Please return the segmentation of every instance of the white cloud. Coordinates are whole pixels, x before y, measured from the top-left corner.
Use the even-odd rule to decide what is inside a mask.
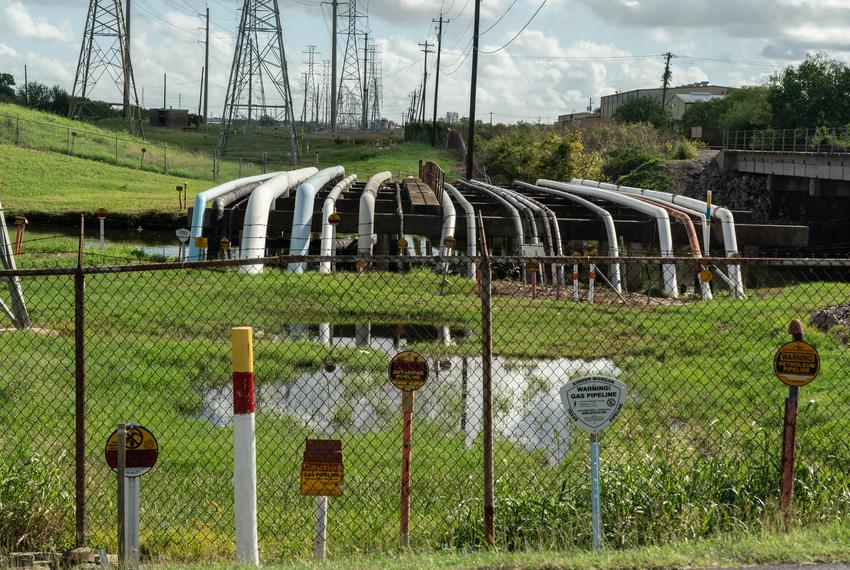
[[[50,23],[45,17],[35,17],[29,12],[29,8],[18,0],[13,0],[3,8],[2,27],[14,37],[22,39],[32,39],[42,41],[69,41],[72,37],[70,22],[65,21],[58,24]]]

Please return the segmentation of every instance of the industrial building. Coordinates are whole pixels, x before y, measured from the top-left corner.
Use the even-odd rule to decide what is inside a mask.
[[[601,98],[601,120],[607,122],[612,121],[614,113],[620,106],[628,101],[642,97],[649,97],[661,102],[664,91],[661,87],[650,89],[639,89],[611,94]],[[666,96],[668,105],[673,95],[685,95],[689,94],[700,95],[712,95],[725,96],[732,88],[724,86],[712,85],[706,81],[668,88]]]

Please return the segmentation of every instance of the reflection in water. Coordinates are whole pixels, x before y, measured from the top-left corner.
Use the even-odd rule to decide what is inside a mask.
[[[329,436],[343,432],[364,433],[396,428],[400,417],[401,394],[388,381],[383,373],[349,372],[337,365],[299,373],[293,378],[264,382],[258,386],[256,396],[259,422],[265,413],[289,417],[308,427],[312,432]],[[587,374],[620,375],[620,371],[612,361],[605,359],[590,361],[562,359],[542,360],[523,360],[495,357],[493,363],[494,432],[528,452],[542,451],[550,463],[557,463],[565,456],[573,439],[573,428],[561,406],[558,389],[572,378]],[[482,424],[481,357],[442,356],[432,360],[430,379],[416,394],[416,416],[419,421],[426,419],[440,426],[448,436],[455,435],[469,448],[480,435]],[[323,325],[290,328],[290,338],[310,338],[322,343],[366,347],[389,352],[408,342],[420,341],[420,338],[409,338],[391,325]],[[206,392],[200,416],[218,426],[228,425],[232,419],[232,386],[226,385]],[[464,330],[453,331],[446,327],[436,327],[431,331],[425,331],[426,337],[433,333],[439,343],[451,343],[452,333],[463,338]],[[384,337],[387,326],[395,333]]]

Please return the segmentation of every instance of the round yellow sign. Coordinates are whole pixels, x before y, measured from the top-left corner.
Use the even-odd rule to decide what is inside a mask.
[[[339,213],[335,212],[329,215],[328,219],[328,223],[334,225],[339,224],[341,221],[341,216]]]
[[[701,282],[706,283],[710,282],[712,279],[712,273],[710,270],[706,269],[704,270],[703,270],[699,273],[699,277]]]
[[[400,390],[405,391],[414,391],[422,387],[427,379],[429,371],[428,363],[424,356],[414,351],[404,351],[397,354],[391,361],[389,367],[389,375],[391,383]]]
[[[398,247],[400,250],[404,250],[408,248],[408,242],[406,239],[402,238],[398,240]]]
[[[774,372],[782,382],[790,386],[803,386],[809,383],[818,375],[820,366],[819,356],[816,349],[811,345],[803,341],[792,341],[782,346],[776,354],[774,362]]]

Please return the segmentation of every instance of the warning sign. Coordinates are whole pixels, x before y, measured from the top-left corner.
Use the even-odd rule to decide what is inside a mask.
[[[427,379],[429,371],[428,363],[424,356],[414,351],[404,351],[397,354],[391,361],[389,367],[389,375],[391,383],[400,390],[411,392],[417,390],[423,386]]]
[[[803,341],[792,341],[782,346],[777,353],[774,360],[774,372],[782,382],[790,386],[802,386],[811,382],[818,374],[820,365],[819,356],[816,349],[811,345]]]
[[[601,376],[590,376],[577,379],[561,387],[560,394],[563,407],[567,413],[580,429],[592,433],[601,431],[615,420],[621,411],[627,392],[627,386],[622,382],[613,378]]]
[[[301,468],[301,494],[307,496],[341,496],[343,488],[344,470],[341,440],[315,440],[307,439],[305,446],[305,450]]]
[[[129,424],[126,428],[126,452],[125,473],[127,477],[138,477],[146,473],[156,464],[159,450],[157,441],[152,433],[142,426]],[[108,438],[105,449],[106,462],[114,471],[118,471],[118,460],[117,456],[118,444],[118,430],[116,429]]]
[[[329,215],[328,219],[328,223],[334,225],[341,223],[341,216],[338,212],[334,212]]]
[[[195,240],[195,247],[201,249],[206,249],[208,246],[208,238],[206,237],[196,237]]]
[[[712,279],[713,276],[711,271],[707,269],[703,269],[705,270],[700,271],[699,276],[701,282],[704,283],[709,283]]]

